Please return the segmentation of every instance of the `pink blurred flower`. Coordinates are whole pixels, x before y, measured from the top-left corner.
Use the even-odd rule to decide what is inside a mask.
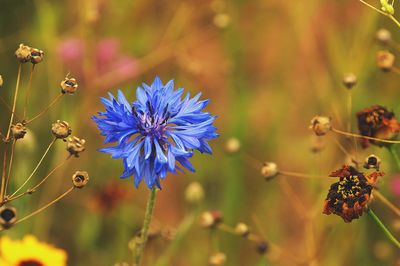
[[[392,191],[392,192],[395,196],[400,197],[400,174],[395,174],[397,175],[393,176],[390,182],[390,187]]]

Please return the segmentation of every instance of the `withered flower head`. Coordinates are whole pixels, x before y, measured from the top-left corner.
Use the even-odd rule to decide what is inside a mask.
[[[53,123],[52,126],[51,130],[53,135],[57,138],[62,139],[64,139],[70,135],[72,131],[70,126],[68,122],[59,120],[57,120],[56,123]]]
[[[364,136],[372,137],[387,140],[395,139],[400,131],[400,125],[393,112],[389,112],[384,106],[376,105],[369,108],[366,108],[357,113],[358,127],[360,134]],[[362,142],[363,147],[367,147],[369,142],[379,146],[388,145],[387,143],[383,143],[378,141],[363,139]]]
[[[70,136],[67,140],[67,152],[68,150],[70,154],[76,156],[74,157],[79,157],[79,153],[83,152],[85,149],[85,139],[81,139],[75,136],[71,137]]]
[[[87,172],[85,171],[77,171],[72,177],[72,181],[74,186],[79,189],[84,187],[89,181],[89,176]]]
[[[370,154],[365,160],[363,167],[366,169],[377,169],[375,170],[379,171],[380,163],[381,163],[381,159],[377,156],[373,154]]]
[[[347,73],[349,74],[345,74],[342,81],[344,86],[348,89],[352,89],[357,83],[357,77],[352,73]]]
[[[11,227],[17,220],[17,212],[15,208],[11,207],[2,206],[1,208],[0,206],[0,225],[5,229],[7,229]]]
[[[272,162],[264,162],[261,168],[261,173],[263,177],[265,177],[266,180],[269,180],[275,177],[278,173],[278,167],[276,163]]]
[[[216,226],[218,223],[222,222],[222,213],[219,211],[216,210],[212,211],[206,211],[201,214],[200,219],[200,225],[203,227],[208,228]]]
[[[67,76],[61,83],[61,92],[64,94],[74,94],[76,91],[78,87],[78,84],[76,79],[74,78],[70,78]]]
[[[235,227],[235,233],[241,236],[246,237],[249,235],[250,231],[250,230],[247,224],[243,223],[238,223]]]
[[[15,53],[16,58],[22,63],[25,63],[30,61],[31,59],[31,50],[32,48],[26,45],[22,44],[21,43]]]
[[[364,210],[367,206],[371,199],[371,193],[373,189],[373,186],[376,182],[378,177],[383,176],[383,172],[375,172],[367,176],[356,170],[353,166],[344,165],[342,168],[330,174],[333,177],[340,177],[339,181],[331,185],[326,200],[325,200],[323,213],[328,215],[332,213],[341,216],[346,223],[350,222],[354,219],[358,219],[362,215]]]
[[[381,28],[383,29],[379,29],[376,33],[376,38],[381,44],[386,45],[391,41],[391,34],[389,30]]]
[[[44,56],[44,52],[43,51],[36,48],[31,48],[30,53],[30,59],[32,64],[37,64],[43,61]]]
[[[377,56],[377,64],[380,69],[385,72],[386,72],[390,71],[394,64],[395,60],[395,56],[391,53],[389,51],[381,50],[383,51],[378,51]]]
[[[23,138],[27,132],[26,129],[26,128],[22,123],[18,123],[16,124],[11,126],[11,131],[13,136],[15,140]]]
[[[318,136],[322,136],[326,134],[330,131],[332,127],[331,123],[331,119],[330,117],[322,116],[314,116],[316,117],[312,118],[309,128],[314,131],[314,133]]]

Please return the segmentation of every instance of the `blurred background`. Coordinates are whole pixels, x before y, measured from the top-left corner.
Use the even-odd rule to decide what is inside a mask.
[[[131,253],[128,243],[141,227],[148,190],[143,184],[136,191],[132,179],[119,180],[123,163],[97,151],[103,140],[90,117],[103,109],[98,98],[121,88],[129,100],[135,100],[135,90],[142,82],[151,83],[157,74],[165,82],[173,78],[177,87],[182,87],[194,94],[201,91],[204,97],[212,100],[206,110],[218,116],[216,124],[220,138],[211,142],[214,155],[197,155],[192,158],[197,173],[169,175],[162,184],[163,189],[158,195],[154,219],[163,228],[185,229],[180,241],[158,238],[149,241],[144,259],[146,265],[207,265],[210,254],[217,249],[209,231],[200,227],[195,217],[201,210],[219,210],[223,212],[225,223],[232,226],[243,221],[271,244],[265,258],[257,253],[255,243],[223,232],[217,232],[218,249],[227,255],[226,265],[395,265],[400,262],[398,253],[367,215],[346,225],[339,216],[322,215],[323,203],[333,179],[279,176],[266,183],[260,172],[263,161],[274,161],[281,170],[326,176],[348,160],[334,141],[339,141],[361,161],[369,154],[374,153],[382,158],[382,169],[386,174],[380,185],[382,193],[395,203],[400,204],[399,177],[388,150],[371,146],[368,150],[354,150],[351,140],[332,134],[317,140],[307,128],[312,117],[318,114],[332,116],[335,127],[343,129],[348,120],[346,108],[348,92],[342,85],[342,76],[350,71],[358,76],[358,85],[352,90],[353,106],[351,121],[355,132],[355,113],[365,107],[380,103],[399,114],[399,74],[381,72],[376,65],[376,51],[389,48],[396,55],[399,51],[391,47],[382,48],[375,40],[375,32],[383,27],[390,31],[394,40],[400,41],[400,30],[391,21],[356,1],[265,1],[258,0],[170,1],[124,1],[88,0],[84,1],[0,0],[0,73],[5,81],[0,93],[11,104],[18,66],[14,53],[20,42],[45,51],[45,60],[35,67],[28,116],[39,112],[60,92],[60,83],[68,73],[79,81],[79,90],[74,96],[67,95],[45,116],[32,123],[26,136],[17,147],[13,175],[16,183],[21,183],[34,167],[51,139],[50,126],[56,119],[67,120],[72,126],[73,134],[87,140],[87,148],[80,158],[71,160],[51,177],[40,192],[15,202],[18,213],[27,213],[47,203],[69,187],[71,175],[77,170],[87,170],[90,175],[90,184],[82,190],[74,192],[39,215],[0,234],[18,238],[30,233],[67,251],[69,265],[113,265],[118,262],[131,262]],[[52,150],[34,178],[38,181],[66,156],[65,146],[60,142]],[[371,206],[396,236],[400,238],[400,220],[380,202],[373,202]],[[205,199],[195,207],[185,201],[185,189],[193,180],[201,183],[205,191]],[[232,137],[237,138],[241,145],[241,150],[233,155],[225,151],[226,142]],[[9,112],[1,105],[1,129],[8,126]],[[26,88],[29,76],[29,65],[23,65],[21,88]],[[324,147],[320,153],[311,152],[316,144]]]

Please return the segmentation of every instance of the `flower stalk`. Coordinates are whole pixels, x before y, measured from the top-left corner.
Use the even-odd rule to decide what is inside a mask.
[[[387,228],[370,208],[368,208],[366,212],[369,214],[369,215],[374,221],[381,229],[387,238],[399,249],[400,249],[400,243],[391,233]]]

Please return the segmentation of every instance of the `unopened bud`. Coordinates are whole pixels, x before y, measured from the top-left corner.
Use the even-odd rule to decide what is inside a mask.
[[[345,74],[343,78],[343,82],[342,80],[344,86],[348,89],[352,89],[357,83],[357,77],[352,73],[347,73],[349,74]]]
[[[331,122],[331,118],[330,117],[322,116],[315,116],[311,121],[311,125],[308,127],[315,132],[314,133],[318,136],[322,136],[328,133],[332,128]]]
[[[78,87],[78,84],[76,79],[74,78],[70,78],[67,76],[61,83],[61,92],[64,94],[74,94],[76,91]]]
[[[241,236],[246,237],[249,235],[250,231],[249,227],[244,223],[238,223],[235,228],[235,233]]]
[[[77,171],[72,177],[72,179],[74,187],[79,188],[79,189],[84,187],[89,181],[89,176],[87,172],[85,171]]]
[[[37,64],[41,62],[41,60],[42,62],[44,57],[44,53],[43,51],[36,48],[31,48],[30,55],[30,59],[32,64]]]
[[[387,72],[390,71],[394,64],[395,60],[395,56],[391,53],[389,51],[381,50],[383,51],[378,51],[377,56],[377,64],[379,68],[383,71]]]
[[[68,150],[70,154],[76,156],[74,157],[79,157],[79,153],[83,152],[85,149],[85,139],[81,139],[75,136],[71,137],[70,136],[67,140],[67,152]]]
[[[218,252],[210,256],[209,260],[209,264],[212,266],[220,266],[225,264],[227,259],[227,258],[225,254],[221,252]]]
[[[16,58],[22,63],[25,63],[30,61],[31,59],[31,47],[28,46],[23,44],[20,44],[18,48],[15,53]]]
[[[228,139],[225,144],[225,151],[230,154],[232,154],[237,153],[240,149],[241,145],[240,140],[234,137],[232,137]]]
[[[365,160],[365,162],[363,166],[366,169],[376,169],[378,172],[380,166],[381,160],[378,156],[371,154]]]
[[[278,173],[278,168],[276,163],[272,162],[264,162],[262,167],[261,168],[261,172],[262,176],[266,178],[266,180],[268,180],[274,178]]]
[[[70,125],[69,127],[69,123],[65,121],[57,120],[55,124],[54,122],[52,125],[52,130],[51,128],[52,133],[55,137],[60,139],[64,139],[70,135],[72,131]]]
[[[191,182],[187,187],[185,191],[185,198],[187,202],[195,204],[200,202],[203,200],[204,196],[204,190],[202,186],[199,182]]]
[[[27,130],[25,126],[21,123],[17,123],[16,125],[12,125],[11,127],[11,131],[14,139],[16,140],[19,139],[24,138],[24,137],[27,132]]]
[[[11,227],[17,220],[17,212],[15,208],[11,207],[2,206],[1,208],[0,206],[0,225],[5,229],[7,229]]]
[[[384,45],[386,45],[390,43],[391,39],[391,32],[386,29],[379,29],[376,33],[376,37],[377,41]]]
[[[200,217],[200,225],[203,227],[208,228],[213,227],[219,223],[222,222],[222,213],[219,211],[205,211],[207,212],[203,212]]]

